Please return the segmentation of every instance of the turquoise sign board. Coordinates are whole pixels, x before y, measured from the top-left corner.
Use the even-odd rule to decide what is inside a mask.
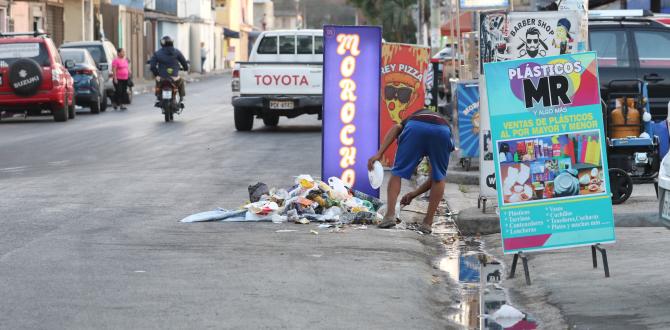
[[[484,64],[492,137],[498,199],[504,253],[511,253],[552,249],[614,242],[615,238],[602,113],[600,98],[596,54],[592,52]]]

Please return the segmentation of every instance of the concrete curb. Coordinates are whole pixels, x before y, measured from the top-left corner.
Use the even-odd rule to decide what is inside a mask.
[[[478,158],[474,158],[469,161],[471,161],[470,170],[466,171],[462,165],[459,158],[453,156],[450,160],[450,165],[448,168],[446,181],[450,183],[469,185],[479,185],[479,162]]]
[[[480,209],[475,207],[462,210],[456,215],[455,220],[457,226],[460,232],[465,235],[484,235],[500,233],[499,216],[492,210],[487,209],[487,213],[482,213]],[[658,212],[618,212],[614,211],[615,227],[663,227],[658,217]]]
[[[454,219],[460,233],[464,235],[486,235],[500,233],[499,217],[491,207],[487,207],[487,213],[482,213],[481,209],[475,207],[462,210],[461,209]]]
[[[447,174],[446,182],[451,183],[467,185],[479,185],[479,171],[465,171],[460,168],[449,168]]]

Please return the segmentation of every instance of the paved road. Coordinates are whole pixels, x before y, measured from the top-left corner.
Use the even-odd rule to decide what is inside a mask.
[[[0,301],[0,329],[180,328],[449,328],[444,314],[449,305],[446,284],[434,284],[432,260],[438,253],[435,239],[421,237],[412,232],[370,229],[339,234],[323,232],[317,236],[308,233],[315,226],[238,223],[181,224],[176,221],[187,215],[219,206],[237,207],[247,199],[246,187],[260,179],[272,186],[288,186],[292,175],[304,173],[318,174],[320,166],[320,123],[313,116],[281,121],[279,130],[266,130],[258,120],[254,133],[234,132],[228,78],[220,77],[188,85],[187,110],[172,123],[165,123],[148,95],[137,96],[127,112],[109,110],[101,115],[80,114],[76,120],[57,124],[49,118],[0,122]],[[279,229],[294,229],[298,232],[275,233]]]

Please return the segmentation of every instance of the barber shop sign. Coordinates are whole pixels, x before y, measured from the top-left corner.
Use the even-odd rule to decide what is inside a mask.
[[[381,28],[369,26],[330,26],[324,26],[323,97],[322,171],[322,178],[337,177],[352,188],[374,196],[379,196],[379,190],[370,186],[367,172],[367,160],[376,153],[379,143],[379,127],[381,44]]]
[[[541,57],[569,54],[585,50],[585,40],[582,40],[581,28],[583,12],[566,10],[564,11],[540,12],[534,12],[486,13],[481,15],[482,22],[487,22],[482,30],[481,39],[483,63],[507,60],[540,58]],[[495,29],[490,26],[492,22],[496,22]]]

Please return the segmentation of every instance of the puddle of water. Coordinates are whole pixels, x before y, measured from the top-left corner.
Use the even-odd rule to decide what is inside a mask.
[[[474,238],[453,238],[448,244],[445,239],[447,254],[439,263],[439,268],[447,273],[452,280],[459,285],[460,301],[451,306],[458,311],[449,315],[449,319],[469,329],[490,330],[528,330],[537,329],[537,324],[530,316],[517,310],[511,306],[507,305],[508,299],[506,291],[501,284],[505,274],[503,267],[498,261],[482,252],[482,243]]]

